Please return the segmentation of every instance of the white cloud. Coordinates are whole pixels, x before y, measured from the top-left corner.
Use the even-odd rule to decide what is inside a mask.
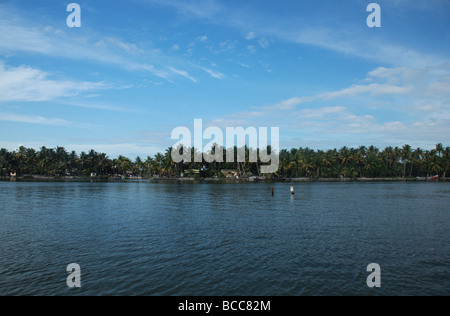
[[[353,97],[360,94],[366,94],[372,96],[399,94],[402,95],[412,91],[412,87],[405,87],[383,84],[372,84],[368,85],[352,85],[351,87],[336,91],[325,92],[312,96],[297,97],[282,101],[274,105],[260,107],[259,109],[266,111],[283,110],[294,110],[299,105],[305,103],[311,103],[315,101],[322,100],[327,101],[339,98],[349,97]]]
[[[253,9],[249,9],[222,11],[221,15],[209,20],[210,23],[234,28],[246,33],[250,28],[253,32],[247,33],[247,39],[255,39],[257,34],[261,38],[260,43],[262,47],[266,47],[270,42],[267,38],[279,39],[285,42],[318,47],[345,55],[361,58],[366,60],[379,62],[385,65],[396,67],[414,65],[415,67],[436,66],[448,61],[448,57],[434,53],[429,47],[417,46],[408,46],[381,34],[375,34],[368,35],[364,26],[365,19],[355,26],[354,22],[350,18],[346,24],[342,19],[338,20],[331,14],[318,21],[305,16],[300,19],[295,15],[278,18],[258,12]],[[340,27],[335,27],[337,20]],[[415,6],[409,4],[404,7]],[[423,0],[424,4],[430,1]],[[433,5],[426,4],[431,8]],[[432,9],[440,12],[436,8]]]
[[[274,105],[260,107],[260,109],[265,111],[280,110],[292,110],[296,108],[296,106],[302,103],[312,102],[314,99],[314,97],[297,97],[286,100],[284,100]]]
[[[0,112],[0,121],[19,123],[28,124],[32,124],[54,126],[62,127],[81,128],[85,128],[90,129],[99,126],[95,126],[91,124],[74,122],[59,118],[51,118],[40,116],[21,115],[17,114]]]
[[[383,79],[392,84],[398,84],[399,82],[410,81],[416,79],[425,73],[423,72],[425,71],[415,68],[402,67],[394,68],[379,67],[368,74],[368,78]]]
[[[0,63],[0,101],[27,101],[32,102],[53,100],[62,97],[73,97],[85,92],[112,88],[107,84],[100,82],[73,81],[49,79],[50,74],[37,69],[26,66],[8,68]]]
[[[181,76],[186,78],[190,80],[195,83],[199,82],[198,81],[198,80],[190,75],[189,74],[187,71],[177,69],[173,67],[169,67],[168,69],[172,71],[174,73]]]
[[[434,82],[428,85],[427,86],[427,90],[428,94],[433,95],[437,94],[440,95],[447,95],[447,97],[450,93],[450,77],[446,77],[448,78],[443,78],[438,82]]]
[[[211,76],[217,79],[223,80],[226,76],[223,73],[217,72],[207,68],[201,68]]]
[[[208,36],[204,35],[202,36],[197,37],[197,40],[201,42],[206,42],[208,40]]]
[[[0,113],[0,121],[6,121],[19,123],[40,124],[44,125],[65,126],[72,126],[75,124],[73,123],[62,119],[54,118],[47,118],[39,116],[29,116],[19,115],[8,113]]]
[[[271,68],[269,63],[264,62],[260,60],[259,61],[260,65],[264,68],[265,71],[269,73],[273,73],[273,70]]]
[[[252,67],[250,65],[243,63],[238,61],[237,63],[236,61],[237,64],[244,68],[250,69]]]
[[[255,107],[250,111],[243,111],[225,116],[220,120],[216,120],[217,124],[239,124],[243,126],[280,126],[284,140],[295,135],[295,139],[301,138],[304,143],[328,144],[332,145],[336,144],[349,145],[349,143],[359,145],[368,143],[380,146],[409,144],[424,147],[440,142],[450,144],[450,108],[449,89],[450,67],[406,68],[380,68],[370,71],[362,82],[369,82],[365,84],[357,84],[335,91],[328,91],[309,96],[302,96],[284,100],[272,105]]]
[[[118,48],[130,54],[135,55],[142,54],[145,52],[135,44],[133,43],[128,43],[119,39],[112,37],[106,37],[106,38],[99,41],[94,45],[101,48],[111,49],[114,48]]]
[[[247,48],[248,51],[252,54],[256,53],[257,52],[254,46],[252,45],[248,45]]]
[[[191,16],[201,18],[211,18],[223,10],[223,8],[218,1],[214,0],[143,0],[147,3],[165,6],[169,6],[176,9],[178,13],[187,16]]]
[[[187,62],[178,58],[164,55],[160,49],[154,48],[146,48],[145,50],[134,43],[127,42],[115,37],[100,35],[92,32],[88,35],[69,35],[50,26],[41,26],[27,20],[2,5],[0,12],[0,54],[8,57],[12,54],[23,53],[41,54],[45,56],[87,61],[109,65],[132,72],[148,72],[173,84],[171,74],[175,73],[166,71],[167,67],[177,67]],[[176,43],[172,48],[176,50],[180,48]],[[199,40],[206,40],[207,36],[201,36]],[[231,48],[227,46],[223,49]]]
[[[229,40],[220,43],[218,48],[213,50],[214,53],[230,53],[234,51],[238,42],[233,40]]]
[[[166,80],[170,82],[171,82],[169,73],[163,70],[158,69],[154,66],[153,65],[149,65],[143,64],[144,65],[138,64],[129,64],[130,70],[144,70],[149,72],[158,77]]]
[[[318,99],[328,100],[337,98],[346,97],[350,97],[355,96],[361,94],[367,94],[373,96],[381,95],[398,94],[406,94],[412,91],[412,87],[404,87],[386,84],[372,84],[368,85],[353,85],[350,87],[339,91],[322,93],[317,96]]]
[[[338,114],[342,114],[346,112],[346,107],[337,106],[335,107],[326,107],[315,109],[304,109],[298,112],[297,114],[300,119],[325,119],[323,118],[328,117],[334,119],[335,119]],[[329,116],[332,115],[332,117]]]
[[[252,40],[256,38],[256,36],[255,32],[249,32],[246,37],[247,40]]]
[[[78,100],[72,99],[74,100],[58,100],[58,104],[77,107],[92,109],[112,111],[130,113],[141,114],[140,110],[135,109],[131,106],[127,104],[127,106],[126,107],[118,106],[102,102],[94,101],[89,100],[89,99]]]
[[[258,41],[258,42],[261,47],[265,49],[266,49],[271,45],[271,41],[265,38],[263,38]]]

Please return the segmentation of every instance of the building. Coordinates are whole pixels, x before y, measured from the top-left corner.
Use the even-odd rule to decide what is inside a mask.
[[[183,174],[183,177],[192,177],[196,175],[199,175],[200,174],[200,170],[198,169],[192,169],[188,170],[185,170]]]
[[[221,171],[223,175],[227,178],[234,178],[238,176],[239,174],[237,170],[223,170]]]

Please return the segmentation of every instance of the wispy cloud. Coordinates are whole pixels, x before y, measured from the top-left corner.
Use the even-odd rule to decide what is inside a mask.
[[[266,38],[261,38],[258,42],[261,47],[265,49],[269,48],[269,47],[271,44],[271,40],[269,40]]]
[[[6,121],[23,123],[40,124],[46,125],[63,126],[69,126],[74,124],[72,123],[62,119],[58,119],[52,118],[53,119],[46,118],[39,116],[35,116],[35,117],[19,115],[7,113],[0,113],[0,121]]]
[[[304,109],[296,113],[299,118],[304,119],[322,119],[327,118],[336,119],[336,116],[341,114],[345,114],[346,112],[346,108],[341,106],[337,106],[333,107],[324,107],[316,109]]]
[[[339,90],[322,92],[315,95],[296,97],[284,100],[272,105],[253,107],[251,111],[243,111],[227,115],[213,122],[220,124],[251,126],[281,126],[285,135],[301,135],[304,142],[320,144],[341,144],[342,139],[350,140],[363,138],[374,144],[400,144],[409,143],[413,145],[426,146],[438,140],[442,142],[450,141],[450,96],[450,67],[420,68],[391,68],[379,67],[369,72],[362,82]]]
[[[103,49],[112,49],[116,48],[120,49],[129,54],[136,55],[143,54],[144,50],[140,48],[135,44],[133,43],[129,43],[117,38],[111,37],[107,37],[104,39],[102,39],[96,43],[95,42],[95,46],[96,46]]]
[[[193,17],[201,19],[209,23],[224,27],[237,29],[245,34],[247,40],[254,40],[259,37],[258,44],[263,48],[269,48],[273,38],[289,43],[318,47],[345,55],[382,63],[393,67],[414,65],[420,67],[440,65],[448,61],[447,57],[429,51],[426,47],[415,47],[400,43],[388,36],[382,36],[375,34],[368,35],[362,18],[361,25],[355,25],[353,19],[346,23],[341,23],[338,28],[334,27],[337,21],[336,15],[324,13],[323,18],[318,21],[313,21],[307,17],[299,19],[297,15],[275,17],[261,11],[254,10],[254,8],[226,9],[218,1],[206,0],[198,1],[166,0],[146,0],[150,3],[157,3],[175,8],[180,12],[188,13]],[[412,4],[406,4],[407,0],[399,0],[383,4],[387,6],[391,6],[391,10],[405,9],[434,11],[438,13],[449,8],[448,3],[444,0],[433,1],[433,6],[426,0],[416,1]],[[249,45],[248,50],[255,53],[255,45]],[[363,11],[362,16],[367,13]]]
[[[208,40],[208,36],[204,35],[197,37],[197,40],[201,42],[206,42]]]
[[[94,126],[84,123],[80,123],[68,121],[64,119],[56,118],[50,118],[39,116],[33,116],[21,115],[9,113],[4,113],[0,112],[0,121],[4,121],[18,123],[33,124],[44,125],[64,127],[79,128],[91,128]]]
[[[372,84],[368,85],[353,85],[350,87],[339,91],[322,93],[316,96],[317,99],[329,100],[332,99],[346,97],[350,97],[362,94],[367,94],[372,96],[383,95],[393,95],[406,94],[412,91],[412,87],[406,87],[398,86],[387,84]]]
[[[269,73],[273,73],[273,72],[272,68],[271,68],[269,63],[264,62],[260,60],[259,61],[260,65],[264,68],[265,71]]]
[[[276,104],[267,106],[260,107],[260,109],[264,111],[283,110],[294,110],[299,104],[310,103],[317,101],[327,101],[340,98],[353,97],[359,95],[379,96],[384,95],[401,95],[409,93],[414,89],[411,86],[407,87],[385,84],[374,84],[364,85],[353,85],[347,88],[342,89],[342,90],[325,92],[312,96],[297,97],[282,101]]]
[[[179,14],[190,17],[205,18],[211,18],[220,12],[221,12],[225,9],[218,1],[214,0],[142,0],[140,1],[156,5],[167,6],[171,7],[177,10]]]
[[[102,110],[118,112],[131,113],[141,114],[141,111],[129,105],[125,106],[127,107],[114,105],[99,101],[94,101],[87,99],[79,99],[75,98],[70,100],[58,100],[56,103],[61,105],[77,107],[96,110]]]
[[[175,57],[164,54],[161,49],[153,47],[145,49],[136,44],[117,37],[109,36],[104,34],[86,33],[82,35],[68,35],[63,30],[48,26],[39,25],[23,18],[17,13],[2,6],[0,12],[0,54],[7,56],[11,54],[31,53],[45,56],[93,62],[97,64],[111,65],[117,68],[132,72],[147,72],[170,83],[174,82],[173,76],[182,76],[196,83],[197,79],[185,70],[180,70],[180,65],[193,64],[179,57]],[[180,5],[187,8],[197,7],[196,2],[188,3],[173,1],[172,5]],[[223,42],[218,50],[230,50],[234,46],[233,42]],[[196,41],[205,42],[209,39],[206,34],[198,37]],[[176,44],[171,49],[175,51],[180,49],[180,45]]]
[[[252,40],[256,38],[256,36],[255,32],[249,32],[246,37],[247,40]]]
[[[351,28],[332,29],[325,26],[312,28],[307,26],[281,29],[275,27],[267,28],[263,28],[268,36],[275,37],[284,41],[298,44],[315,46],[342,54],[360,58],[367,60],[379,62],[392,66],[408,66],[413,65],[417,67],[421,67],[441,65],[448,61],[446,58],[429,52],[422,52],[414,48],[392,42],[387,39],[378,37],[368,37],[363,31],[356,31]]]
[[[111,85],[101,82],[72,81],[64,80],[49,79],[50,74],[28,66],[14,67],[7,67],[0,62],[0,101],[22,101],[33,102],[53,100],[62,97],[73,97],[85,92],[94,91],[111,88]]]
[[[250,69],[252,67],[250,65],[243,63],[238,61],[237,63],[236,61],[237,64],[244,68]]]
[[[203,67],[202,69],[207,73],[214,78],[222,80],[226,77],[223,73],[217,72],[212,70],[208,68]]]
[[[168,67],[169,70],[178,75],[186,78],[190,80],[195,83],[199,82],[198,81],[197,79],[191,76],[188,72],[184,70],[180,70],[173,67]]]

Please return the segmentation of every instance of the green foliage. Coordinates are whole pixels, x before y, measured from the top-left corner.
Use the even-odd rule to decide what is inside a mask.
[[[33,175],[52,176],[89,176],[93,174],[100,176],[107,176],[118,175],[148,177],[177,177],[188,170],[201,170],[201,177],[224,177],[221,170],[236,170],[240,176],[249,175],[261,176],[260,172],[262,163],[249,161],[250,150],[246,147],[246,160],[242,162],[218,162],[208,163],[204,161],[200,163],[194,162],[194,155],[198,154],[197,150],[191,148],[192,162],[184,163],[174,163],[171,154],[172,148],[168,148],[164,154],[159,153],[152,157],[148,156],[145,161],[139,157],[133,161],[123,155],[111,160],[106,154],[92,150],[86,153],[67,152],[62,146],[51,150],[43,146],[39,151],[29,148],[22,147],[12,152],[0,148],[0,176],[8,176],[12,171],[21,176]],[[368,147],[350,148],[345,147],[326,151],[303,148],[294,148],[290,150],[283,150],[279,153],[280,165],[278,172],[269,176],[272,178],[329,178],[346,177],[350,178],[365,177],[371,178],[384,177],[401,177],[406,178],[436,175],[447,177],[450,166],[450,148],[439,144],[432,150],[413,149],[408,145],[401,147],[388,147],[381,151],[373,146]],[[213,155],[217,149],[226,156],[226,148],[214,148]]]

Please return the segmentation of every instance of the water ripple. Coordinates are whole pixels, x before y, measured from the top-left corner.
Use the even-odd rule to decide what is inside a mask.
[[[275,197],[271,196],[271,185],[263,184],[228,185],[216,184],[157,184],[143,183],[0,183],[0,295],[217,295],[221,296],[254,295],[450,295],[450,243],[448,229],[450,222],[450,183],[329,183],[297,184],[295,198],[290,195],[288,184],[275,184]],[[374,261],[382,266],[382,289],[375,293],[366,286],[366,266]],[[80,264],[82,271],[82,289],[71,290],[66,287],[67,265],[74,262]]]

